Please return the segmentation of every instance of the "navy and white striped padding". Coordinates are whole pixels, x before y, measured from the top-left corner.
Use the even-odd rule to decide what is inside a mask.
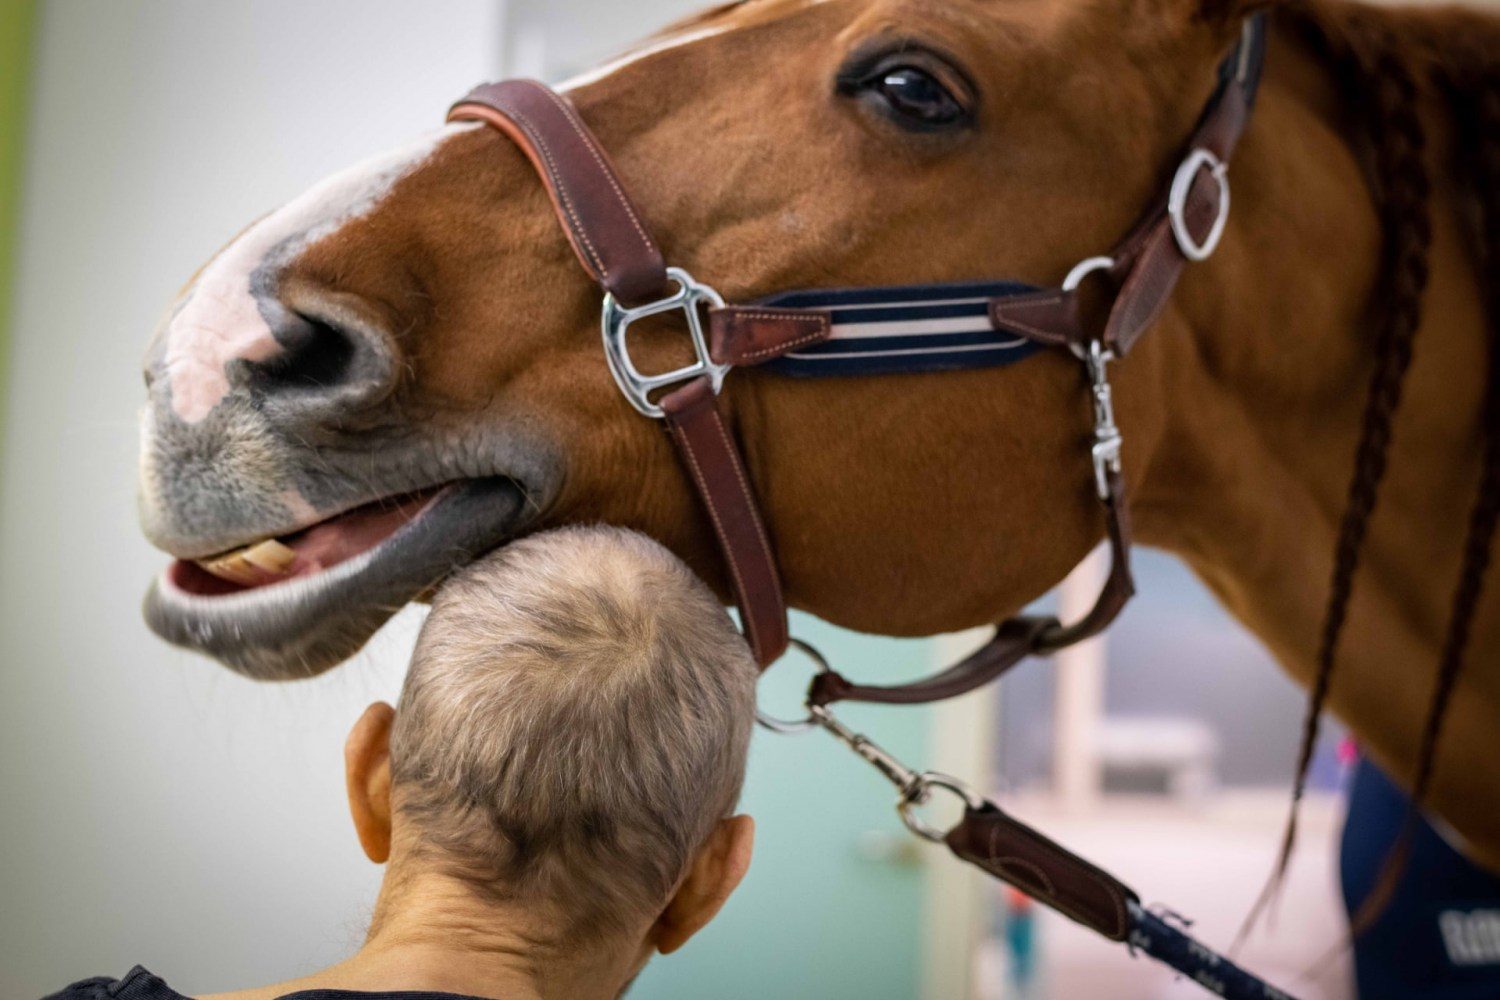
[[[1024,359],[1039,349],[1037,344],[993,328],[988,316],[988,300],[1035,290],[1030,286],[1009,282],[976,283],[789,292],[766,299],[764,305],[791,308],[826,309],[832,313],[832,335],[827,341],[797,349],[767,363],[764,367],[783,374],[806,377],[927,372],[1006,365]]]

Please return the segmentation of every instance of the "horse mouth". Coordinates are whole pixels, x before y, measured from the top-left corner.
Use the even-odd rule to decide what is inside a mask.
[[[152,630],[169,642],[212,656],[236,671],[256,679],[279,680],[316,675],[351,657],[390,616],[437,585],[450,573],[512,537],[521,526],[525,491],[508,477],[462,481],[369,503],[283,537],[268,538],[220,556],[198,560],[177,559],[154,581],[145,599],[145,617]]]

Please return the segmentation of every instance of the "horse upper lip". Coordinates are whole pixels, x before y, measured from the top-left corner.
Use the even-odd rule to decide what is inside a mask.
[[[418,486],[377,495],[352,498],[348,501],[278,525],[262,526],[235,536],[220,537],[196,543],[190,536],[169,535],[163,531],[146,529],[148,540],[166,555],[185,561],[207,562],[267,541],[287,539],[338,519],[364,507],[398,502],[408,497],[426,493],[433,494],[456,486],[463,480],[444,480],[424,486]]]
[[[175,558],[199,563],[208,562],[268,541],[284,541],[292,539],[320,526],[334,522],[352,513],[366,508],[403,505],[418,497],[425,497],[429,502],[454,488],[458,484],[450,482],[427,487],[387,494],[371,499],[355,502],[315,516],[291,527],[250,537],[246,540],[234,543],[207,555],[188,555],[168,551]]]
[[[245,588],[255,588],[297,577],[318,574],[379,545],[423,516],[457,487],[451,483],[444,486],[386,497],[322,520],[302,530],[236,548],[216,557],[189,561],[216,580]],[[181,584],[195,575],[183,565],[188,560],[180,560],[173,570]],[[198,580],[216,591],[219,585],[198,575]]]

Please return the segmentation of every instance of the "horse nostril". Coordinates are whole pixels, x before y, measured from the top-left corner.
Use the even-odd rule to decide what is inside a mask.
[[[395,342],[381,325],[357,314],[345,307],[327,318],[317,312],[283,309],[272,326],[280,352],[259,362],[238,361],[231,379],[248,391],[260,409],[274,421],[337,423],[350,413],[382,402],[397,388],[402,369]]]
[[[293,392],[301,390],[325,390],[343,385],[348,381],[358,348],[353,336],[323,321],[295,314],[278,332],[277,338],[283,349],[281,353],[256,366],[258,387],[267,392]]]

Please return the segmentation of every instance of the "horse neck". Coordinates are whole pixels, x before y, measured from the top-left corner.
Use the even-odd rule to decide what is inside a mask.
[[[1350,134],[1330,71],[1294,35],[1282,30],[1275,36],[1256,120],[1233,167],[1236,221],[1219,259],[1184,281],[1168,323],[1140,350],[1155,362],[1140,365],[1161,383],[1141,389],[1166,402],[1159,439],[1151,448],[1136,508],[1142,539],[1178,552],[1300,680],[1310,677],[1375,356],[1371,305],[1383,240],[1357,137]],[[1451,175],[1444,114],[1434,105],[1423,108],[1434,180],[1432,278],[1376,514],[1370,523],[1332,704],[1358,727],[1406,734],[1426,703],[1436,652],[1445,626],[1478,470],[1480,409],[1485,356],[1483,312]],[[1473,644],[1476,659],[1497,644],[1495,614],[1483,616]]]

